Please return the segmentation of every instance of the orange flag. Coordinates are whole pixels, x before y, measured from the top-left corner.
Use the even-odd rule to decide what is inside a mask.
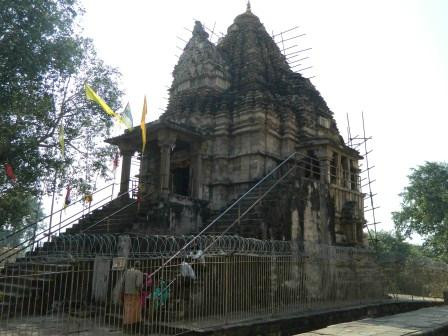
[[[142,135],[142,154],[143,156],[144,152],[146,144],[146,122],[147,106],[146,95],[144,98],[144,102],[141,119],[141,124],[140,124]]]

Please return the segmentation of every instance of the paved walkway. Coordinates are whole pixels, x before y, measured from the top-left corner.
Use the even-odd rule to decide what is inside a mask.
[[[391,336],[437,335],[445,335],[445,333],[436,333],[444,330],[448,336],[448,305],[434,307],[424,308],[410,312],[376,318],[369,318],[357,321],[332,325],[326,328],[306,333],[299,334],[302,336],[349,336],[375,336],[379,335],[386,336]]]

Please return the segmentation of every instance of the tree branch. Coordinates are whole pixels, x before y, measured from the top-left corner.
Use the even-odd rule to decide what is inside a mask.
[[[45,135],[37,139],[37,141],[40,145],[42,143],[49,138],[53,136],[59,124],[64,116],[64,107],[66,102],[65,100],[67,95],[68,87],[69,84],[71,79],[71,75],[67,80],[65,85],[64,86],[64,93],[63,97],[59,111],[59,115],[56,118],[56,120],[53,126],[49,129]],[[54,110],[56,110],[55,106],[54,105]]]
[[[68,143],[68,146],[72,147],[74,149],[83,155],[85,155],[86,157],[87,153],[80,150],[70,143]]]

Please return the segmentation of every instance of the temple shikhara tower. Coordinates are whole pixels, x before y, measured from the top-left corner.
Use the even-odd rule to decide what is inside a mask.
[[[121,228],[122,232],[136,232],[148,234],[191,234],[199,232],[237,200],[239,204],[220,217],[206,232],[218,234],[227,229],[226,233],[262,239],[301,240],[330,244],[358,245],[363,243],[363,204],[359,184],[358,152],[346,146],[337,128],[332,112],[310,80],[291,70],[284,56],[257,16],[253,14],[249,5],[246,12],[236,17],[224,36],[216,45],[209,41],[209,36],[200,22],[196,21],[192,35],[174,69],[169,101],[166,110],[158,120],[147,124],[147,143],[145,152],[141,154],[141,135],[138,127],[106,142],[118,146],[123,158],[121,181],[121,192],[127,192],[131,178],[138,178],[140,200],[138,220]],[[130,176],[131,156],[140,154],[140,171],[137,177]],[[259,182],[257,192],[244,195]]]

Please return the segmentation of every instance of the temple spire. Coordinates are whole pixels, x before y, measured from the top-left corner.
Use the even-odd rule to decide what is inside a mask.
[[[250,0],[248,0],[247,3],[246,13],[248,13],[252,14],[251,9],[251,7]]]
[[[201,22],[199,21],[195,21],[195,25],[193,31],[193,36],[196,36],[201,38],[206,39],[209,37],[209,34],[205,31]]]

